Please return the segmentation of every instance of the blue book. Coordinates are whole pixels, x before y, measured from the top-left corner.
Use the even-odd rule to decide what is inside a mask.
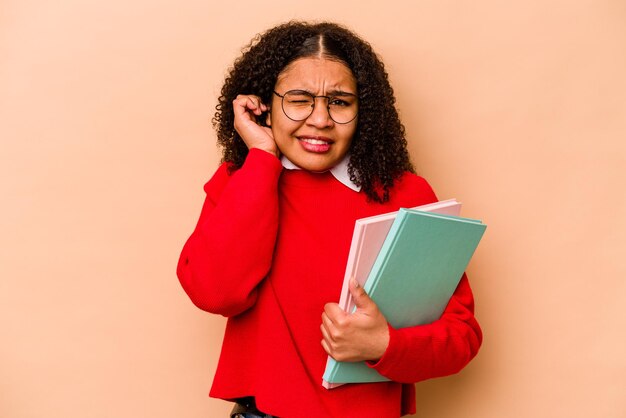
[[[383,244],[365,283],[364,289],[377,305],[391,326],[401,328],[430,323],[440,318],[457,286],[486,228],[482,221],[471,219],[426,212],[410,209],[400,209]],[[385,381],[389,380],[362,362],[338,362],[329,357],[323,378],[325,387],[331,388],[343,383],[359,383]]]

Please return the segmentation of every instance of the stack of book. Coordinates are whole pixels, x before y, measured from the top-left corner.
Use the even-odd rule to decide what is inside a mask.
[[[461,205],[455,198],[409,209],[403,208],[396,212],[360,219],[356,221],[339,304],[346,312],[353,312],[355,307],[347,285],[353,276],[376,304],[391,326],[398,328],[427,324],[439,319],[456,288],[486,228],[482,221],[459,217]],[[323,378],[323,387],[330,389],[348,383],[376,382],[389,380],[362,362],[337,362],[329,356]]]

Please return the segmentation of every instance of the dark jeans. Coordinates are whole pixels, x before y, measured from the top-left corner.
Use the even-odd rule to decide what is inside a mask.
[[[256,408],[255,402],[253,397],[247,397],[238,400],[230,414],[230,418],[279,418],[272,415],[266,414]]]

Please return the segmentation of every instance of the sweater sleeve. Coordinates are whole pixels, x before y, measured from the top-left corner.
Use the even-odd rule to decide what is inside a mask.
[[[269,272],[278,229],[278,181],[283,166],[275,156],[261,150],[251,149],[242,167],[231,175],[227,173],[227,164],[222,165],[204,188],[207,196],[196,228],[184,246],[178,262],[177,274],[183,288],[195,305],[201,309],[226,316],[236,315],[251,307],[256,301],[258,285]]]
[[[406,383],[413,383],[428,379],[457,373],[475,357],[482,342],[482,331],[474,316],[474,302],[472,292],[465,273],[440,319],[426,325],[395,329],[389,326],[390,336],[390,341],[386,351],[381,359],[374,363],[367,363],[384,376],[394,381]]]

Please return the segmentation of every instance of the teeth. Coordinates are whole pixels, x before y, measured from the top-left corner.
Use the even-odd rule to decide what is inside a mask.
[[[327,144],[327,142],[326,141],[309,138],[302,138],[301,140],[310,144],[323,145]]]

